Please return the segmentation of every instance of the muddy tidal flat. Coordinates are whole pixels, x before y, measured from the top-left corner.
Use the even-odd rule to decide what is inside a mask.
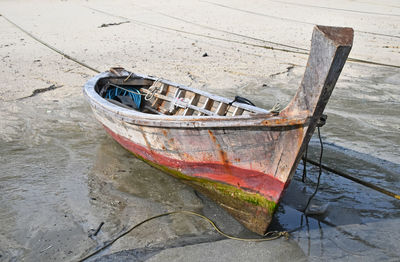
[[[248,238],[255,237],[213,202],[177,180],[145,164],[113,141],[95,120],[82,92],[82,85],[97,73],[69,59],[75,58],[96,70],[104,71],[113,66],[120,66],[132,71],[156,76],[230,98],[239,95],[252,100],[257,106],[269,109],[279,102],[284,107],[294,95],[300,83],[306,65],[312,30],[315,24],[353,27],[355,31],[354,46],[325,111],[328,116],[327,124],[321,129],[324,143],[323,163],[400,195],[400,4],[396,1],[339,0],[331,1],[224,0],[154,1],[101,0],[21,1],[2,0],[0,7],[0,261],[77,261],[130,227],[151,216],[174,210],[191,210],[209,217],[227,234]],[[306,183],[301,182],[303,167],[301,163],[274,217],[270,230],[291,231],[290,238],[258,243],[230,240],[218,234],[207,222],[195,217],[178,214],[151,221],[134,230],[94,257],[89,261],[400,261],[400,201],[328,172],[323,172],[319,190],[311,205],[321,211],[318,215],[306,216],[302,211],[317,182],[318,169],[309,164]],[[309,158],[317,160],[320,152],[318,138],[314,137],[310,143]],[[33,39],[32,35],[51,46],[53,50]],[[96,237],[93,232],[104,222]]]

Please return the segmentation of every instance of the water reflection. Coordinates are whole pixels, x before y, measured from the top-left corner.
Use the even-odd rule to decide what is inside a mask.
[[[283,229],[288,230],[300,228],[291,234],[311,260],[318,260],[322,257],[329,259],[346,259],[350,257],[355,260],[374,261],[378,258],[386,260],[398,259],[399,245],[395,239],[400,235],[397,229],[400,225],[400,205],[399,201],[345,179],[323,171],[320,189],[312,203],[318,205],[328,205],[326,212],[318,216],[306,216],[302,211],[315,186],[318,172],[316,167],[309,167],[308,184],[301,183],[302,166],[300,165],[294,178],[288,189],[276,214],[276,220]],[[338,166],[343,171],[351,173],[366,181],[379,183],[379,185],[397,193],[399,187],[398,178],[392,175],[399,169],[399,165],[350,150],[331,145],[326,145],[325,150],[324,164],[331,166]],[[315,143],[311,143],[310,157],[316,157],[319,150]],[[388,249],[383,238],[393,247]],[[343,164],[342,161],[353,165]]]

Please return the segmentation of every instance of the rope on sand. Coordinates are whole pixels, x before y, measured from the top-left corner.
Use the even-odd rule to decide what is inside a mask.
[[[3,15],[1,13],[0,16],[2,17],[8,22],[26,34],[33,39],[50,49],[68,59],[76,63],[93,71],[97,73],[100,73],[100,70],[98,70],[90,66],[85,63],[80,61],[77,59],[70,56],[66,54],[60,50],[54,47],[35,36],[24,29]]]
[[[129,21],[131,22],[145,27],[162,29],[172,31],[177,33],[181,33],[215,40],[233,43],[240,44],[248,46],[270,50],[278,51],[297,54],[304,55],[309,55],[309,50],[298,47],[291,46],[291,48],[295,48],[299,50],[304,50],[306,51],[289,50],[291,49],[272,47],[274,46],[263,45],[250,43],[245,41],[240,41],[234,40],[218,37],[202,34],[187,31],[159,25],[141,21],[114,14],[98,9],[90,7],[84,6],[89,9],[109,16],[118,18]],[[355,58],[348,58],[347,61],[355,63],[368,64],[372,65],[389,67],[394,68],[400,68],[400,65],[396,65],[366,60]],[[281,46],[284,44],[280,44]]]
[[[115,242],[133,230],[141,225],[154,219],[175,214],[183,214],[195,216],[199,217],[203,219],[209,223],[218,233],[227,238],[235,240],[250,242],[259,242],[275,240],[282,237],[289,238],[289,231],[271,231],[266,233],[263,238],[242,238],[229,235],[220,230],[214,222],[210,219],[202,215],[195,212],[182,210],[180,211],[176,211],[168,212],[150,217],[146,219],[131,227],[131,228],[117,236],[117,237],[103,245],[103,246],[82,258],[77,261],[80,262],[84,261],[92,257],[113,244]],[[295,229],[290,231],[292,232],[299,229]]]
[[[243,41],[231,40],[219,37],[195,33],[177,29],[144,22],[116,15],[98,9],[87,7],[86,8],[111,16],[124,19],[142,26],[153,27],[186,34],[222,41],[245,45],[260,48],[271,50],[297,54],[304,55],[309,55],[309,53],[304,51],[298,51],[264,45],[255,44]],[[100,70],[96,69],[81,61],[75,58],[70,56],[40,39],[27,31],[3,15],[1,13],[0,16],[26,34],[43,45],[56,52],[66,58],[97,73],[100,73]],[[349,62],[365,64],[395,68],[400,68],[400,65],[396,65],[377,62],[354,58],[348,58]],[[300,50],[304,50],[304,49],[297,47],[292,47]]]
[[[304,160],[311,164],[316,166],[320,166],[327,171],[340,176],[344,178],[348,179],[358,184],[360,184],[374,190],[394,198],[400,200],[400,195],[392,192],[368,182],[362,180],[345,173],[332,168],[319,163],[310,159],[306,158],[304,158]]]

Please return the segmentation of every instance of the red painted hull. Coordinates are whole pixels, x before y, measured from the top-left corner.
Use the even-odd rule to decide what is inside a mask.
[[[119,143],[126,149],[154,166],[179,178],[202,193],[206,195],[218,203],[249,229],[260,234],[264,234],[266,230],[266,225],[269,225],[276,206],[284,190],[285,184],[276,178],[258,171],[237,167],[229,164],[212,161],[185,161],[167,157],[150,149],[135,143],[127,138],[116,133],[104,126],[105,130]],[[218,189],[222,185],[227,186],[222,191]],[[248,197],[242,197],[243,192],[247,193]],[[241,192],[230,189],[229,186],[233,187]],[[176,172],[180,173],[177,177]]]
[[[128,139],[114,132],[105,126],[104,125],[105,130],[119,143],[129,151],[139,156],[156,164],[167,167],[171,169],[177,170],[183,174],[206,179],[234,186],[252,192],[261,194],[268,199],[277,203],[284,188],[285,184],[272,176],[256,171],[242,168],[227,164],[222,164],[219,162],[190,162],[169,158],[146,148],[136,144]]]

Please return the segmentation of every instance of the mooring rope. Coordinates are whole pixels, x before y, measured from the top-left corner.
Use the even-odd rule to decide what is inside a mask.
[[[308,52],[304,52],[300,51],[292,50],[270,46],[250,43],[245,41],[241,41],[228,39],[224,38],[192,32],[187,31],[170,27],[160,25],[146,22],[117,15],[98,9],[86,6],[84,7],[99,13],[105,14],[109,16],[127,20],[135,24],[140,25],[147,28],[157,28],[175,32],[180,33],[211,39],[216,40],[233,43],[239,44],[271,50],[293,53],[297,54],[308,55]],[[296,49],[301,49],[300,47]]]
[[[311,202],[313,198],[314,198],[318,191],[320,184],[320,180],[322,173],[322,166],[323,148],[323,144],[320,132],[320,128],[321,127],[317,126],[318,136],[320,144],[320,149],[319,166],[319,171],[317,183],[314,193],[312,194],[308,200],[308,201],[304,209],[304,213],[306,213],[307,209]]]
[[[364,181],[355,177],[345,173],[345,172],[340,171],[327,166],[319,163],[308,158],[302,158],[304,159],[309,163],[316,166],[321,166],[321,168],[327,170],[327,171],[342,177],[350,180],[354,182],[362,185],[369,188],[394,198],[400,200],[400,195],[375,185],[369,182]]]
[[[285,17],[275,16],[257,12],[255,11],[241,9],[230,6],[203,0],[199,0],[199,1],[218,6],[225,8],[234,10],[240,12],[248,13],[254,15],[260,16],[267,17],[274,19],[289,21],[297,23],[312,25],[312,26],[316,24],[314,23],[308,22],[289,18]],[[393,38],[400,38],[400,36],[394,35],[385,34],[373,32],[363,31],[359,30],[355,30],[356,32],[381,36]]]
[[[287,240],[290,236],[288,231],[271,231],[266,233],[263,238],[243,238],[232,236],[220,230],[216,224],[210,219],[196,212],[190,211],[180,210],[182,211],[176,211],[168,212],[150,217],[140,222],[132,227],[126,231],[122,233],[112,240],[98,249],[78,260],[80,262],[84,261],[92,257],[113,244],[119,239],[126,235],[136,228],[143,224],[152,220],[158,218],[175,214],[185,214],[199,217],[203,219],[209,223],[219,234],[229,239],[250,242],[259,242],[275,240],[284,236]],[[298,228],[290,231],[291,232],[298,230]]]
[[[255,44],[244,41],[240,41],[223,38],[219,37],[215,37],[210,35],[201,34],[187,31],[170,27],[159,25],[141,21],[140,20],[132,19],[122,16],[113,14],[102,10],[90,7],[85,8],[114,17],[130,21],[130,22],[146,27],[163,29],[175,32],[180,33],[202,37],[216,40],[221,41],[233,43],[260,48],[266,49],[274,51],[278,51],[298,54],[303,55],[309,55],[309,50],[303,51],[299,51],[276,47],[264,45]],[[355,63],[368,64],[372,65],[389,67],[396,68],[400,68],[400,65],[396,65],[371,61],[355,58],[348,57],[347,61]],[[300,50],[303,50],[303,48],[295,47]]]
[[[302,181],[304,184],[306,177],[307,173],[306,166],[306,162],[318,167],[319,171],[318,179],[316,188],[314,192],[309,199],[304,210],[305,213],[311,201],[316,194],[319,188],[320,184],[320,180],[322,173],[322,168],[332,173],[352,181],[379,192],[396,199],[400,200],[400,195],[380,187],[368,182],[362,180],[350,175],[345,173],[329,167],[322,164],[323,144],[320,133],[320,128],[318,127],[318,135],[320,143],[321,148],[319,160],[318,162],[312,160],[307,157],[307,153],[308,145],[306,148],[305,154],[302,159],[303,161],[303,172]]]
[[[142,9],[149,11],[147,12],[152,12],[172,19],[200,27],[214,31],[221,32],[225,34],[228,34],[240,37],[258,41],[279,46],[286,47],[299,50],[308,51],[307,49],[290,45],[280,43],[267,40],[259,38],[241,34],[225,30],[220,29],[206,25],[196,23],[182,18],[167,14],[151,8],[147,8],[143,6],[136,4],[132,4]]]
[[[60,50],[54,47],[35,36],[18,25],[3,15],[1,13],[0,16],[2,17],[11,24],[26,34],[33,39],[50,49],[68,59],[76,63],[93,71],[97,73],[100,73],[101,71],[92,67],[81,61],[80,61],[77,59],[68,55]]]
[[[307,163],[305,159],[307,159],[308,149],[308,143],[307,146],[306,145],[304,156],[302,160],[303,160],[303,169],[302,182],[304,183],[306,182],[307,174],[307,168],[306,163]]]

